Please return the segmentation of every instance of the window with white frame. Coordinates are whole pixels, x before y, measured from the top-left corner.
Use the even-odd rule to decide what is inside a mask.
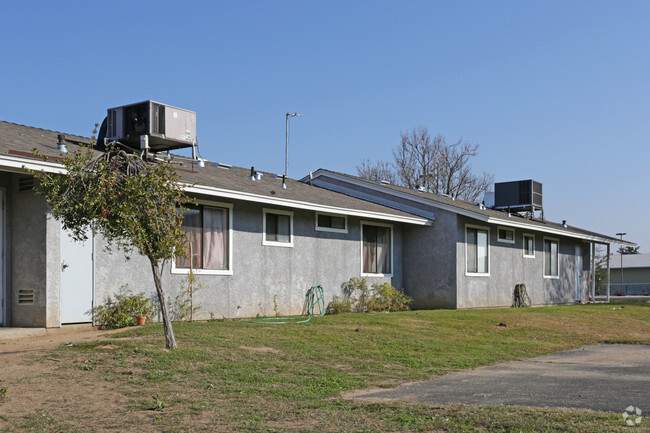
[[[525,234],[523,236],[523,253],[524,257],[528,257],[530,258],[535,257],[535,235]]]
[[[544,238],[544,276],[546,277],[555,278],[559,277],[559,244],[558,240],[554,239]]]
[[[189,206],[184,209],[182,229],[187,234],[188,240],[185,249],[185,257],[176,256],[173,271],[179,271],[184,272],[190,268],[198,273],[231,273],[231,232],[232,205],[225,204],[221,206]]]
[[[499,227],[497,231],[499,233],[498,234],[497,238],[499,242],[512,243],[516,242],[515,241],[515,233],[514,229],[510,228]]]
[[[263,209],[263,245],[289,247],[293,247],[293,212],[276,210],[274,209]]]
[[[392,226],[375,224],[362,223],[362,273],[370,275],[388,275],[392,273]]]
[[[471,226],[466,226],[466,269],[468,274],[483,274],[487,275],[489,272],[489,232],[488,228],[475,227]]]
[[[342,215],[331,214],[323,213],[316,213],[316,225],[315,229],[318,231],[325,231],[343,233],[347,233],[347,217]]]

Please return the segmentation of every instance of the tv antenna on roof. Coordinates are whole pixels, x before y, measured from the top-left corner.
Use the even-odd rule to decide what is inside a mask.
[[[294,112],[295,113],[286,113],[286,117],[285,140],[285,169],[284,174],[285,178],[287,177],[288,173],[288,154],[289,132],[289,118],[292,117],[302,117],[302,115]]]

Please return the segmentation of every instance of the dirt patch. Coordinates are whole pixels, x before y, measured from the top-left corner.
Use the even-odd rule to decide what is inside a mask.
[[[0,355],[10,353],[16,353],[54,349],[65,344],[75,344],[94,341],[111,335],[112,334],[123,331],[123,329],[113,330],[104,330],[100,331],[96,328],[89,325],[69,325],[59,328],[47,329],[45,335],[22,337],[24,338],[0,338]]]
[[[106,336],[107,332],[99,332],[89,326],[64,328],[48,332],[41,336],[0,340],[0,362],[3,366],[0,376],[1,386],[7,389],[8,397],[0,402],[0,431],[6,431],[6,420],[20,420],[32,429],[39,430],[60,430],[87,431],[96,430],[97,426],[92,423],[92,419],[101,419],[108,425],[112,425],[111,420],[119,421],[120,414],[126,405],[126,399],[119,388],[108,382],[98,382],[82,370],[73,367],[71,363],[54,358],[45,358],[48,351],[66,345],[92,341]],[[92,417],[84,416],[92,413]]]
[[[274,348],[261,346],[262,347],[260,347],[239,346],[239,348],[245,350],[253,352],[262,353],[268,353],[279,354],[283,352],[279,350]]]
[[[120,349],[120,346],[111,344],[107,344],[109,345],[105,345],[97,346],[96,349],[103,350],[116,350]]]

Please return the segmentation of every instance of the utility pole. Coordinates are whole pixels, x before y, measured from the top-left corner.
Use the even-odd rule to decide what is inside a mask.
[[[286,113],[286,117],[285,140],[285,169],[284,174],[285,178],[287,177],[288,173],[288,155],[289,133],[289,118],[292,117],[302,117],[302,115],[294,112],[295,113]]]
[[[620,260],[621,266],[621,270],[620,268],[621,276],[621,285],[622,287],[624,283],[623,274],[623,248],[621,244],[621,262]],[[618,233],[615,235],[620,236],[621,242],[623,239],[622,237],[628,233]],[[626,289],[626,293],[627,295],[627,291]]]

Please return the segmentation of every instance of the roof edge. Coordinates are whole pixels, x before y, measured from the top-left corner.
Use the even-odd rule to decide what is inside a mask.
[[[625,241],[604,235],[597,234],[591,235],[574,231],[563,230],[551,227],[544,227],[537,225],[516,221],[492,217],[478,212],[474,212],[451,205],[435,201],[426,197],[418,197],[408,193],[385,187],[380,184],[367,180],[359,179],[320,168],[317,171],[312,173],[314,179],[323,176],[364,187],[387,194],[425,204],[471,218],[491,224],[496,224],[520,228],[533,231],[537,231],[591,241],[597,243],[607,244],[612,243],[629,246],[636,246],[637,244],[629,241]],[[309,174],[300,180],[306,183],[309,179]],[[397,208],[398,209],[407,212],[405,209]]]

